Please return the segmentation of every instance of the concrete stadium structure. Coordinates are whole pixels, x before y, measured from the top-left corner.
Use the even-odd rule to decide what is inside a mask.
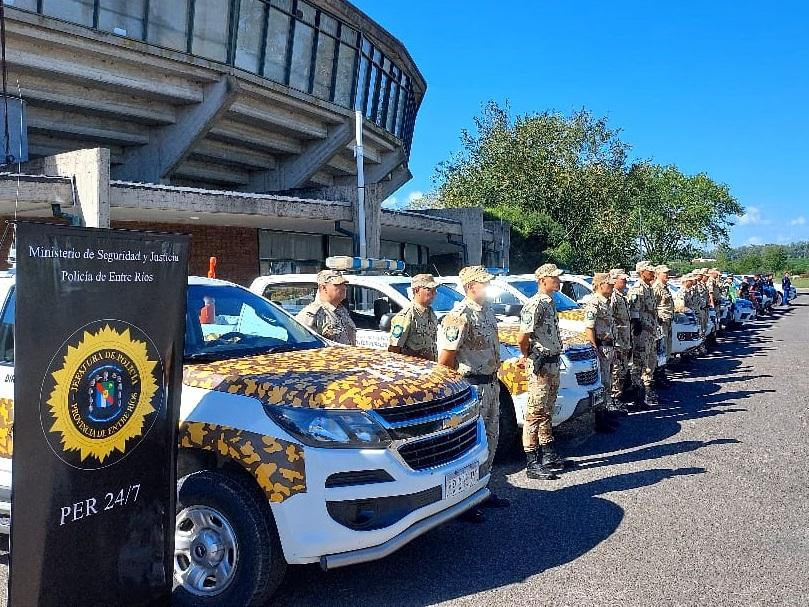
[[[52,202],[89,225],[183,230],[193,234],[194,273],[211,254],[221,259],[221,276],[245,282],[260,272],[311,271],[329,254],[351,254],[358,213],[355,110],[361,112],[364,154],[366,245],[369,256],[402,256],[413,268],[448,267],[465,263],[508,264],[509,226],[484,221],[480,209],[416,213],[382,210],[381,203],[411,178],[408,163],[416,118],[427,84],[403,44],[354,6],[341,0],[42,0],[5,0],[9,94],[25,100],[29,162],[8,167],[0,183],[0,210],[5,216],[50,217]]]

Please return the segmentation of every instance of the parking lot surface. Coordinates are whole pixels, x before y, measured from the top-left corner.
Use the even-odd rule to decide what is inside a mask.
[[[487,521],[478,525],[454,522],[432,531],[383,561],[323,573],[317,566],[290,568],[273,605],[577,605],[809,605],[809,374],[809,295],[803,293],[794,306],[725,336],[707,357],[674,367],[675,387],[663,392],[659,409],[630,415],[615,434],[594,436],[583,444],[566,447],[577,467],[555,482],[527,481],[520,458],[496,466],[498,493],[513,500],[511,509],[487,511]],[[1,556],[1,584],[7,580],[7,556]]]

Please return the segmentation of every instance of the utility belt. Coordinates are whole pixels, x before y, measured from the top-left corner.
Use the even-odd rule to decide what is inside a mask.
[[[493,383],[498,376],[495,374],[469,374],[462,376],[464,380],[473,385],[485,385]]]
[[[534,365],[535,369],[545,364],[560,364],[560,354],[548,355],[550,354],[539,354],[535,353],[530,357]]]
[[[596,337],[595,339],[597,347],[614,347],[614,341],[612,337],[606,337],[600,338]]]

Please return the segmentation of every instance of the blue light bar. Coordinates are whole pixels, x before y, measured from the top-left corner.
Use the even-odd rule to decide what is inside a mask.
[[[343,271],[378,270],[382,271],[403,272],[405,268],[405,262],[401,260],[379,259],[344,256],[335,256],[326,258],[326,268]]]
[[[493,268],[486,268],[487,272],[495,276],[501,276],[509,274],[509,267],[501,268],[497,268],[491,267]]]

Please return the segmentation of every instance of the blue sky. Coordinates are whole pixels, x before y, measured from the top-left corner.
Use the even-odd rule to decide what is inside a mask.
[[[485,100],[509,101],[515,113],[552,109],[566,113],[584,106],[621,128],[634,156],[677,165],[687,173],[703,171],[728,186],[747,211],[731,231],[731,244],[809,240],[809,152],[809,2],[701,1],[517,1],[355,0],[355,4],[404,42],[428,82],[428,91],[418,118],[410,166],[414,178],[394,195],[399,203],[431,189],[434,166],[459,148],[460,129],[469,127]]]

